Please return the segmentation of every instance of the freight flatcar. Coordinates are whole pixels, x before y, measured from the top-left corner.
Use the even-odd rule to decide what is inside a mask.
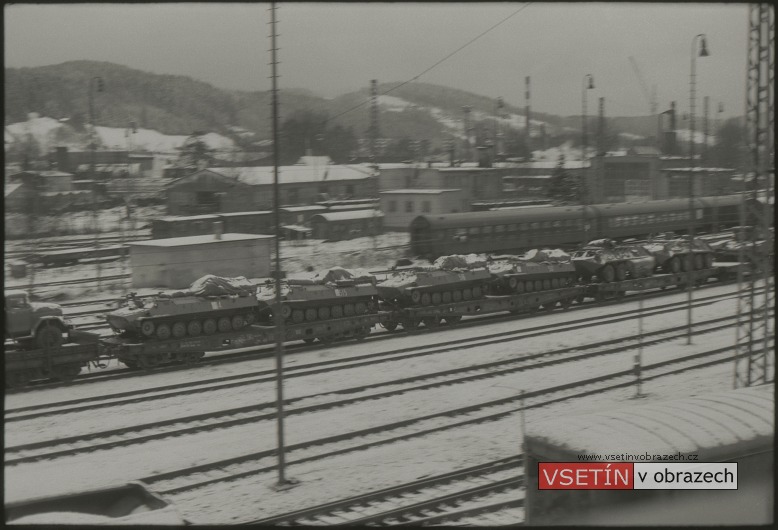
[[[587,206],[547,207],[427,216],[417,216],[410,225],[412,253],[432,258],[442,255],[456,253],[512,252],[539,246],[557,246],[576,245],[591,239],[636,237],[665,232],[687,232],[690,221],[689,201],[683,198],[639,203],[601,204]],[[706,231],[739,224],[741,195],[699,198],[693,204],[695,231]]]

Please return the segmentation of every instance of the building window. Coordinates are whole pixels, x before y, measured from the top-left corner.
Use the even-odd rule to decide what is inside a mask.
[[[391,212],[396,212],[397,210],[397,201],[395,200],[390,200],[388,203],[388,211]]]
[[[429,201],[423,201],[422,204],[422,212],[425,213],[430,213],[431,211],[431,202]]]
[[[411,213],[414,211],[413,202],[414,201],[406,201],[405,206],[405,212],[407,213]]]
[[[347,185],[346,186],[346,195],[351,196],[355,195],[354,194],[354,186],[351,184]]]

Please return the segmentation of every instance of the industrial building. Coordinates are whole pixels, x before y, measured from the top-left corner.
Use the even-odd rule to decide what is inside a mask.
[[[359,237],[372,236],[383,233],[383,213],[374,209],[358,210],[322,213],[312,216],[310,222],[313,238],[334,241],[351,239]]]
[[[271,253],[274,236],[265,235],[227,233],[223,234],[193,236],[174,238],[150,240],[129,243],[133,288],[158,288],[183,289],[202,276],[209,274],[228,277],[243,276],[250,278],[269,277],[271,268]]]
[[[192,215],[225,212],[264,210],[273,208],[273,193],[274,167],[241,167],[237,168],[207,168],[173,181],[166,186],[168,213],[172,215]],[[286,206],[313,204],[323,198],[368,198],[377,196],[377,187],[374,173],[369,168],[357,166],[299,164],[299,165],[279,167],[279,184],[280,204]]]
[[[437,214],[463,212],[471,211],[470,203],[467,199],[464,191],[460,189],[397,189],[380,192],[381,202],[381,209],[384,214],[384,228],[389,230],[408,231],[411,221],[420,214]]]
[[[72,208],[83,208],[93,204],[93,193],[91,189],[84,190],[78,189],[72,173],[56,171],[22,171],[8,176],[8,183],[5,187],[5,208],[7,212],[17,211],[30,213],[34,211],[40,214],[45,214]]]

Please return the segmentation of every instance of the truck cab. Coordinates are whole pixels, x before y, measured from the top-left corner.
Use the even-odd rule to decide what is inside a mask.
[[[24,346],[43,348],[54,348],[60,346],[63,341],[63,334],[67,333],[70,327],[65,320],[61,306],[50,303],[30,302],[28,295],[25,291],[17,290],[5,291],[5,336],[15,340]]]

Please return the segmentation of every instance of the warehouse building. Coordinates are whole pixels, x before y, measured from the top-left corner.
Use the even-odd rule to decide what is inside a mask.
[[[430,215],[471,211],[470,202],[466,199],[464,190],[459,189],[399,189],[380,192],[381,200],[381,209],[384,213],[384,229],[399,231],[408,231],[411,221],[419,215]]]
[[[371,209],[367,210],[357,210],[338,212],[321,213],[312,216],[310,221],[313,238],[333,241],[346,240],[361,237],[378,235],[383,233],[383,213],[377,210]]]
[[[202,276],[209,274],[227,277],[244,276],[248,278],[269,277],[271,268],[271,254],[274,237],[267,235],[242,234],[230,233],[217,235],[206,235],[150,240],[129,243],[133,288],[158,288],[183,289]]]

